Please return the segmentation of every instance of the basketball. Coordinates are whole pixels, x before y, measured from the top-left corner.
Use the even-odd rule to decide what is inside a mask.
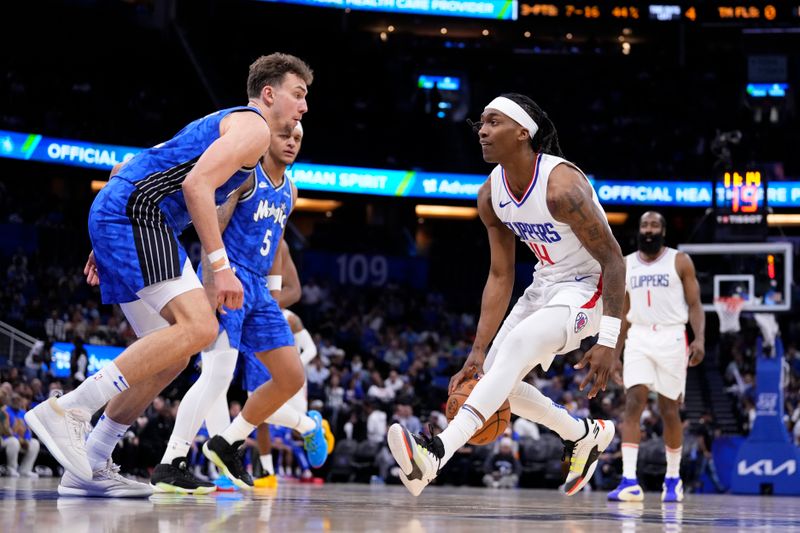
[[[498,437],[502,435],[510,423],[510,405],[507,399],[493,416],[488,417],[483,427],[476,432],[468,442],[473,445],[485,445],[494,442]],[[458,388],[449,396],[446,406],[446,416],[449,423],[455,417],[462,405],[479,380],[473,378],[462,382]]]

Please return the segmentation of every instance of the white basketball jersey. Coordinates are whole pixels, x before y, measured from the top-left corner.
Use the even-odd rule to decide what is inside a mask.
[[[688,320],[688,308],[681,279],[675,266],[678,250],[671,248],[665,248],[661,255],[654,262],[644,262],[640,257],[638,251],[626,256],[626,288],[630,301],[630,309],[626,318],[631,324],[649,326],[662,326],[685,325]]]
[[[584,247],[568,224],[556,220],[549,211],[546,199],[549,178],[552,171],[558,164],[567,164],[582,173],[575,165],[557,156],[540,153],[537,158],[529,186],[521,198],[517,198],[511,191],[506,180],[504,169],[499,164],[490,174],[491,184],[492,204],[497,217],[531,249],[538,259],[534,274],[537,285],[570,282],[600,284],[601,266]],[[595,204],[602,210],[596,194],[593,189],[592,198]]]

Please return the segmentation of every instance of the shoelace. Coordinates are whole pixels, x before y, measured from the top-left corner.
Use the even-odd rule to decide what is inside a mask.
[[[119,474],[120,470],[120,466],[113,463],[112,459],[109,458],[106,463],[104,467],[98,471],[99,474],[107,479],[111,479],[116,480],[122,479],[127,481],[124,477]]]
[[[430,436],[413,434],[412,435],[416,442],[417,446],[437,459],[437,476],[441,467],[441,458],[435,453],[432,450],[434,443],[435,435],[434,437],[433,425],[429,423],[428,426],[428,432]]]
[[[316,428],[312,433],[307,436],[303,437],[306,450],[311,453],[315,453],[317,450],[317,444],[315,439],[317,432]]]
[[[67,426],[73,437],[80,443],[85,443],[89,431],[91,427],[89,415],[80,409],[71,409],[65,409],[65,417],[67,422]],[[77,448],[84,456],[86,453],[85,446]]]
[[[235,472],[233,472],[237,478],[242,479],[245,475],[249,475],[246,470],[243,463],[246,450],[243,445],[244,441],[235,441],[231,446],[235,448],[235,450],[232,455],[233,455],[235,459],[234,465]]]

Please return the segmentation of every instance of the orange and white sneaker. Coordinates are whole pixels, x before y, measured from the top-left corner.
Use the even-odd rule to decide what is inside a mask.
[[[259,488],[266,488],[273,489],[278,487],[278,478],[275,474],[261,477],[254,480],[254,487]]]
[[[565,494],[569,496],[576,494],[589,482],[597,466],[597,462],[600,455],[610,445],[615,433],[615,428],[612,421],[588,418],[584,420],[587,431],[585,435],[576,441],[564,441],[565,448],[563,457],[570,456],[570,467],[564,487]]]

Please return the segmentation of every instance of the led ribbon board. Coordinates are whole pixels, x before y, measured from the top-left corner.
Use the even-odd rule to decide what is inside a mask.
[[[104,366],[115,359],[124,349],[123,347],[99,345],[85,344],[83,346],[87,353],[88,363],[85,377],[89,377],[98,371]],[[70,369],[71,356],[74,345],[70,343],[62,342],[57,342],[53,344],[51,354],[52,358],[51,369],[55,378],[69,378],[71,374]]]
[[[517,0],[259,0],[265,2],[297,4],[301,5],[367,11],[373,11],[404,14],[429,15],[505,20],[517,20]]]
[[[488,179],[488,174],[462,174],[396,170],[316,164],[296,163],[286,173],[302,191],[312,191],[437,199],[476,200],[479,187]],[[70,165],[109,171],[115,164],[131,158],[143,148],[102,144],[48,137],[41,135],[0,130],[0,157]],[[712,207],[712,184],[700,181],[636,181],[595,179],[589,176],[601,202],[606,205]],[[768,204],[772,207],[795,207],[800,205],[800,181],[768,182]],[[724,196],[725,190],[719,186],[715,194]]]

